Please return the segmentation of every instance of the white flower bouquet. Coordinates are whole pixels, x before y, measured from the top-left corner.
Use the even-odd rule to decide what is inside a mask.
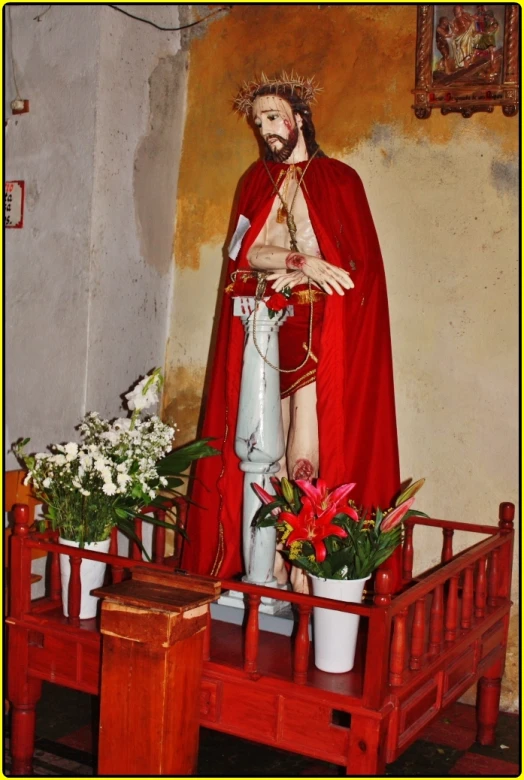
[[[141,411],[158,402],[162,379],[161,371],[157,369],[142,380],[126,397],[132,416],[109,421],[103,419],[95,412],[87,413],[79,427],[81,442],[50,445],[51,453],[24,454],[27,438],[12,448],[29,471],[25,483],[32,483],[35,494],[47,507],[47,516],[54,530],[58,529],[62,538],[79,543],[80,547],[92,542],[106,540],[115,526],[129,537],[137,541],[133,522],[135,517],[172,528],[174,524],[166,524],[152,516],[139,514],[144,507],[163,507],[170,494],[181,496],[177,489],[183,484],[183,473],[194,460],[219,453],[209,445],[209,439],[199,440],[176,450],[171,449],[177,429],[164,423],[155,415],[140,419]]]

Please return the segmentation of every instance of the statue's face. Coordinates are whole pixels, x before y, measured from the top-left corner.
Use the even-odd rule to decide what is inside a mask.
[[[299,137],[299,129],[302,123],[301,117],[296,120],[290,105],[283,99],[277,96],[269,95],[255,98],[252,110],[253,119],[260,132],[263,139],[269,150],[273,160],[283,162],[289,158],[295,147]]]

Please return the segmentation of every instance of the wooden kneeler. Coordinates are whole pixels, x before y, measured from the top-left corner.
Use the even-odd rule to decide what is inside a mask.
[[[210,603],[220,596],[220,583],[207,579],[139,568],[132,571],[132,579],[92,591],[103,599],[101,614],[102,653],[100,721],[98,775],[190,775],[195,773],[198,754],[200,691],[205,636]]]

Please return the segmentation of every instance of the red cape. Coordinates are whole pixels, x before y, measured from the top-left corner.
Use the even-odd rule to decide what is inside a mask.
[[[353,169],[334,159],[322,157],[313,159],[305,176],[303,188],[313,228],[323,257],[329,262],[350,272],[355,288],[342,296],[336,294],[327,297],[317,375],[317,407],[319,423],[320,459],[319,475],[333,488],[344,483],[357,482],[351,496],[357,503],[387,508],[400,486],[388,305],[383,264],[378,240],[361,180]],[[223,301],[213,368],[202,435],[216,438],[215,446],[222,449],[222,456],[206,459],[198,463],[192,499],[203,508],[190,506],[187,529],[190,541],[184,545],[182,566],[192,572],[230,578],[243,570],[241,551],[241,511],[243,478],[234,449],[244,338],[244,330],[239,317],[232,317],[232,300],[227,294]],[[241,213],[252,223],[244,237],[237,261],[229,261],[228,275],[238,268],[248,268],[246,254],[268,217],[274,197],[273,187],[261,161],[247,172],[238,203],[233,230]],[[285,164],[268,163],[274,181]]]

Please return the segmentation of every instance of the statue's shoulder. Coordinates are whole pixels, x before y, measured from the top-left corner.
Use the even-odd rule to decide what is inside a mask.
[[[343,162],[335,158],[325,156],[325,157],[318,158],[318,164],[330,171],[335,175],[341,178],[347,179],[348,181],[360,181],[360,177],[355,169]]]
[[[326,176],[328,176],[337,187],[353,191],[363,187],[362,181],[359,175],[355,169],[340,160],[326,156],[318,158],[317,162]]]

